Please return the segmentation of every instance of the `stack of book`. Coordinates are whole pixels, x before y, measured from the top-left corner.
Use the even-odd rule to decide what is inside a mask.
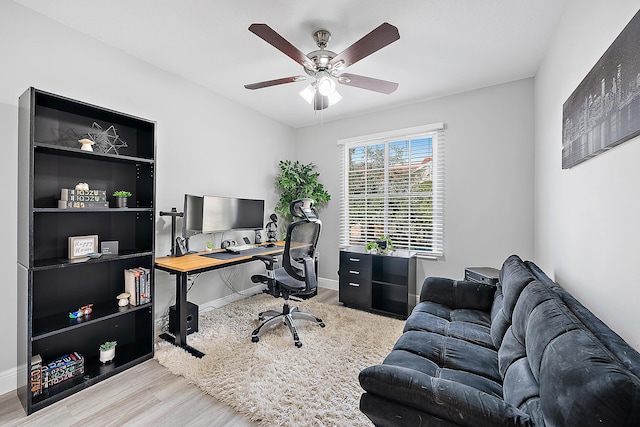
[[[130,294],[129,300],[130,304],[134,306],[149,303],[151,302],[151,288],[150,269],[141,267],[137,268],[127,269],[124,271],[125,291]]]
[[[84,358],[79,353],[75,352],[60,357],[49,363],[43,366],[41,355],[34,355],[32,359],[31,374],[31,390],[34,396],[41,394],[43,390],[53,386],[73,377],[79,376],[84,374]]]
[[[37,396],[41,394],[43,389],[42,378],[42,360],[41,355],[37,354],[32,356],[31,363],[30,377],[30,381],[31,391],[33,396]]]
[[[58,208],[108,208],[109,204],[107,200],[106,190],[82,190],[63,188],[62,187],[60,200],[58,202]]]

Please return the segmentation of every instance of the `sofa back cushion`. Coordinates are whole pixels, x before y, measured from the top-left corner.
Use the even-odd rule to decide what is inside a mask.
[[[526,412],[541,425],[554,426],[633,426],[640,417],[640,380],[620,362],[572,312],[553,289],[536,279],[529,283],[522,291],[513,311],[512,326],[508,328],[498,353],[500,371],[503,376],[503,392],[505,400]]]
[[[513,310],[522,290],[535,278],[524,262],[516,255],[512,255],[505,260],[499,275],[499,285],[494,300],[491,312],[492,317],[491,336],[495,347],[499,349],[503,338],[512,321]]]

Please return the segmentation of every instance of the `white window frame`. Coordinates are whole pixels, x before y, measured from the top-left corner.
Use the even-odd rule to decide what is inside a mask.
[[[416,253],[420,257],[432,259],[444,257],[444,167],[445,163],[444,152],[444,133],[445,127],[443,123],[435,123],[427,125],[408,128],[338,140],[341,155],[340,160],[340,239],[339,243],[341,248],[346,248],[353,245],[349,240],[349,225],[348,180],[349,173],[348,154],[349,149],[356,147],[385,143],[385,176],[388,176],[388,143],[403,140],[409,140],[424,137],[429,137],[433,139],[432,152],[433,208],[432,218],[433,224],[432,250],[424,250],[409,247],[400,249],[406,249]],[[384,222],[386,231],[388,218],[385,208]],[[387,204],[387,196],[385,190],[385,207]]]

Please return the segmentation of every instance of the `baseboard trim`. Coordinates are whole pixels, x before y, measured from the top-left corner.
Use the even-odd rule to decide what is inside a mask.
[[[0,395],[14,391],[17,389],[17,379],[18,371],[16,367],[0,372]]]
[[[333,290],[338,291],[339,289],[339,283],[338,281],[334,279],[322,278],[318,278],[318,285],[319,287]]]
[[[264,289],[264,285],[260,284],[233,294],[211,301],[204,303],[199,305],[199,312],[204,312],[212,310],[224,306],[233,302],[238,301],[251,296],[262,293],[262,289]]]

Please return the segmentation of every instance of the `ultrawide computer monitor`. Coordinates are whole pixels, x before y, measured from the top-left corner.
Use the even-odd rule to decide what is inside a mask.
[[[219,232],[231,230],[255,230],[264,228],[264,200],[254,199],[246,199],[203,195],[202,233],[206,233]]]

